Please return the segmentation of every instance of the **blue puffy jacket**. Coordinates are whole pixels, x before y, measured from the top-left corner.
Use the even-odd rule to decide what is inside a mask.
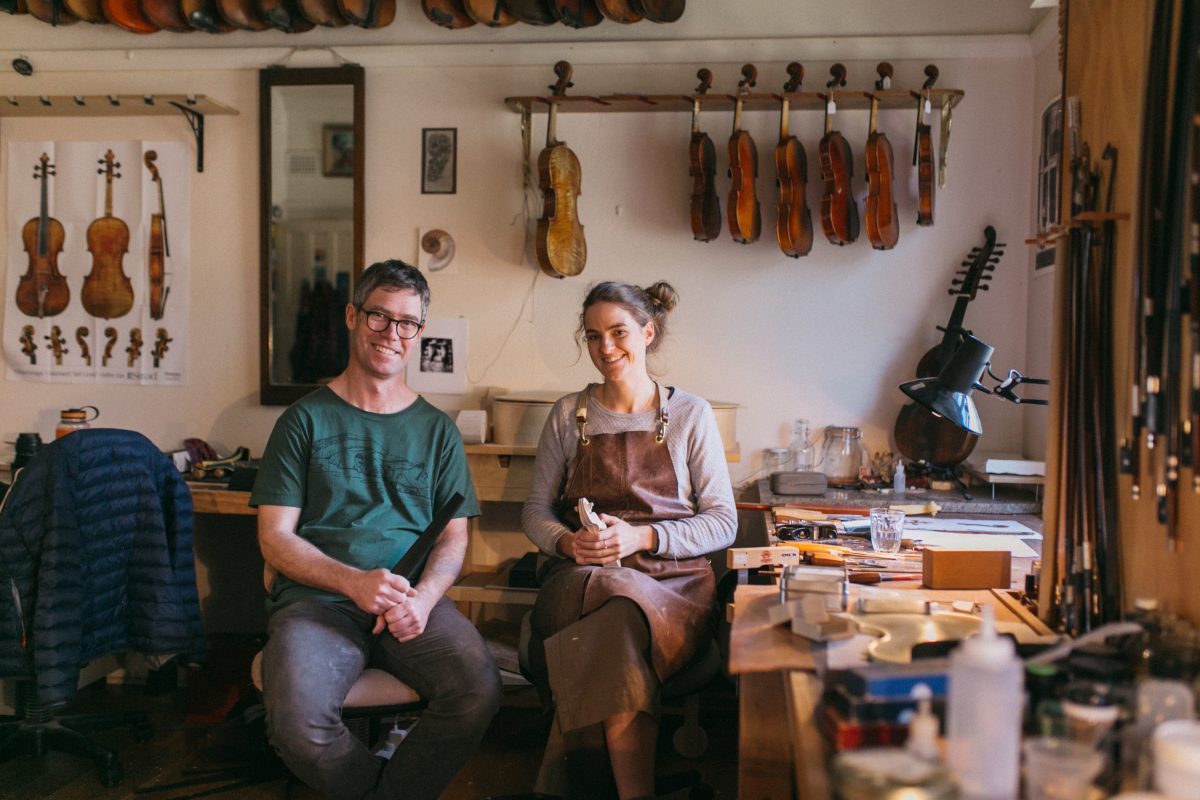
[[[50,706],[73,699],[81,667],[89,660],[115,651],[133,650],[151,654],[179,654],[190,660],[203,659],[205,648],[195,578],[193,551],[193,508],[189,490],[173,463],[140,433],[113,429],[77,431],[45,447],[19,472],[0,510],[0,676],[36,676],[37,699]]]

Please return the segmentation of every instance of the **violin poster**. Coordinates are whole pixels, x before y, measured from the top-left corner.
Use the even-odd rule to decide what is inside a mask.
[[[191,152],[184,142],[123,141],[91,142],[9,142],[7,186],[7,280],[4,303],[3,346],[9,380],[79,383],[114,383],[160,385],[186,385]]]

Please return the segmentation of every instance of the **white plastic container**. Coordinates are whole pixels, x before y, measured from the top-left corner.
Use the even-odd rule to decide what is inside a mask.
[[[995,629],[994,608],[985,605],[981,631],[951,652],[948,694],[948,763],[958,778],[964,800],[1016,800],[1019,790],[1019,768],[1023,698],[1023,668],[1010,639],[998,637]]]
[[[1157,790],[1176,800],[1200,800],[1200,720],[1172,720],[1163,723],[1156,728],[1153,734],[1154,785]]]

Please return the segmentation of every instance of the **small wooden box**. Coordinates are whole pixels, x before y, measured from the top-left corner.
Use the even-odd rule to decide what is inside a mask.
[[[930,548],[923,552],[923,585],[930,589],[972,589],[1009,588],[1011,583],[1011,555],[1010,551],[954,550]]]

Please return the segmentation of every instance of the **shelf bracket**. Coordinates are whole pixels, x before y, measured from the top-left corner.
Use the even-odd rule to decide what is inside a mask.
[[[176,101],[170,101],[170,105],[174,106],[182,112],[192,131],[197,145],[197,172],[203,173],[204,169],[204,114]]]

